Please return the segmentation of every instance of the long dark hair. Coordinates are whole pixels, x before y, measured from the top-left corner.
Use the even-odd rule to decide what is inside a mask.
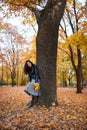
[[[24,73],[27,74],[28,74],[28,73],[30,69],[30,68],[27,64],[27,62],[29,62],[33,65],[31,66],[35,65],[29,60],[27,60],[24,65]]]

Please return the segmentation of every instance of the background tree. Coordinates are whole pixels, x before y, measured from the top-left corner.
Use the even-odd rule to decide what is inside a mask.
[[[4,81],[4,57],[3,59],[4,54],[1,50],[0,48],[0,62],[2,67],[1,68],[1,74],[0,81],[1,87],[3,85]]]
[[[63,86],[64,87],[71,86],[75,84],[74,71],[71,63],[70,56],[67,46],[65,50],[65,48],[64,43],[59,42],[58,50],[57,61],[57,82],[58,86]]]
[[[19,76],[19,72],[18,68],[19,70],[19,66],[20,60],[19,60],[21,56],[20,54],[19,56],[22,47],[21,47],[23,43],[27,43],[25,44],[29,43],[21,36],[23,35],[21,35],[16,31],[16,27],[14,27],[7,23],[3,23],[3,28],[1,32],[0,38],[2,39],[1,44],[3,41],[3,46],[1,46],[1,49],[4,54],[3,59],[4,57],[4,69],[5,71],[5,67],[6,65],[8,69],[6,69],[5,73],[6,72],[5,76],[6,74],[7,76],[7,85],[8,83],[8,70],[10,71],[10,74],[12,82],[11,81],[13,87],[16,81],[16,83],[18,87]]]
[[[65,14],[63,18],[63,22],[62,20],[64,26],[61,25],[61,27],[63,31],[64,34],[65,32],[65,38],[69,37],[69,34],[67,30],[68,30],[67,27],[67,23],[68,22],[71,29],[71,32],[69,33],[73,34],[79,31],[82,27],[82,23],[84,23],[86,16],[86,2],[84,6],[81,5],[81,3],[74,1],[76,0],[71,1],[73,2],[67,3]],[[82,70],[81,57],[82,53],[81,55],[81,48],[79,48],[79,44],[76,44],[76,49],[77,47],[76,52],[78,62],[79,63],[75,64],[74,57],[74,51],[71,45],[71,42],[69,42],[68,48],[69,48],[71,60],[72,64],[76,74],[77,88],[77,93],[81,93],[82,91]],[[72,42],[75,43],[75,41]],[[67,21],[65,20],[67,19]]]

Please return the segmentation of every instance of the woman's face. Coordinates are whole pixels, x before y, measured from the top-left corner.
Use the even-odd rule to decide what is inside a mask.
[[[33,65],[29,62],[27,62],[27,66],[30,67]]]

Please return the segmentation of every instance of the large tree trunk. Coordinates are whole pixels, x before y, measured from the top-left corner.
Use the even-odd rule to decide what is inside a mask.
[[[56,5],[58,6],[57,9],[54,10],[53,5],[50,5],[45,8],[41,13],[40,17],[38,21],[38,32],[36,41],[37,55],[37,64],[40,72],[41,80],[41,90],[42,94],[40,99],[39,101],[40,105],[51,106],[53,104],[57,105],[57,99],[56,76],[56,68],[57,52],[58,36],[58,32],[60,21],[64,11],[65,4],[65,0],[56,0],[56,2],[55,7]],[[51,3],[49,4],[52,4],[52,0]]]
[[[48,21],[45,20],[46,22],[45,28],[43,23],[42,21],[42,25],[39,29],[38,35],[37,38],[37,64],[39,68],[40,72],[41,80],[41,89],[42,93],[41,102],[42,103],[46,105],[50,105],[53,102],[57,101],[56,92],[56,63],[57,47],[57,42],[58,32],[56,28],[58,27],[54,27],[53,23],[52,23],[49,25]]]

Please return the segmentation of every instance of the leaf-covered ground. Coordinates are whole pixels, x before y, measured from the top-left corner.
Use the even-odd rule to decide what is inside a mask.
[[[58,99],[59,105],[60,106],[56,107],[53,106],[49,108],[41,107],[33,106],[35,107],[28,109],[27,110],[26,105],[29,99],[29,96],[23,91],[24,87],[0,87],[0,130],[87,130],[87,88],[85,88],[81,94],[76,94],[76,88],[58,88]]]

